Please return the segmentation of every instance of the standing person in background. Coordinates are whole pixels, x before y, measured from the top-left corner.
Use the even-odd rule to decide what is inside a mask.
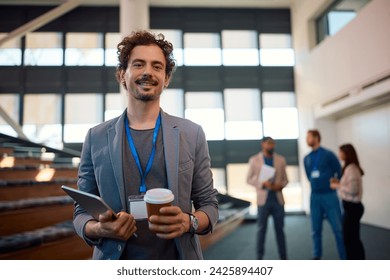
[[[165,40],[163,33],[156,35],[146,31],[138,31],[126,36],[118,45],[118,56],[119,62],[116,74],[117,80],[126,89],[127,99],[127,108],[120,116],[91,128],[88,132],[83,145],[77,183],[79,189],[102,197],[118,215],[116,220],[108,210],[96,220],[78,204],[75,205],[73,224],[78,235],[94,248],[92,259],[202,259],[203,257],[198,234],[211,233],[218,219],[218,211],[217,192],[214,188],[207,143],[203,129],[198,125],[188,120],[169,115],[160,108],[160,97],[164,89],[169,85],[175,66],[172,44]],[[153,188],[166,188],[171,190],[174,195],[173,205],[161,208],[160,215],[153,215],[148,219],[143,197],[146,191]]]
[[[258,259],[263,259],[264,253],[264,244],[267,228],[268,218],[271,214],[273,218],[277,243],[280,259],[285,260],[287,259],[287,254],[284,230],[284,219],[285,215],[284,206],[284,200],[282,190],[287,184],[288,182],[286,171],[286,161],[284,157],[275,153],[274,154],[275,142],[271,137],[264,137],[261,142],[262,151],[253,156],[249,160],[249,169],[247,177],[247,183],[255,187],[257,192],[258,214],[257,256]],[[260,178],[260,175],[263,165],[266,165],[274,168],[275,174],[269,179],[263,182]]]
[[[309,130],[307,133],[307,144],[313,149],[304,159],[304,165],[306,174],[311,186],[310,208],[311,214],[312,235],[314,248],[313,259],[321,259],[322,255],[322,232],[323,218],[327,218],[334,234],[340,259],[346,259],[345,247],[344,247],[342,227],[342,217],[340,203],[336,191],[330,187],[330,182],[331,178],[340,178],[341,174],[341,166],[335,154],[329,150],[324,148],[320,144],[321,140],[321,136],[318,130]]]
[[[361,201],[363,192],[362,187],[362,177],[364,173],[359,163],[358,157],[355,148],[350,144],[345,144],[340,146],[339,151],[339,157],[344,163],[342,170],[342,176],[340,180],[333,180],[331,184],[332,189],[337,189],[339,196],[342,200],[344,210],[343,225],[344,240],[347,258],[349,260],[365,260],[365,252],[363,244],[360,238],[360,220],[364,212],[364,207]]]

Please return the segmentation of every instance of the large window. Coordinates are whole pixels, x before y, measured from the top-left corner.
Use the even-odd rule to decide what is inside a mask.
[[[362,8],[371,0],[361,0],[357,1],[343,0],[335,0],[325,12],[319,16],[316,20],[317,38],[317,43],[319,43],[329,36],[333,36],[353,19],[361,8]]]
[[[292,49],[291,34],[267,34],[263,33],[259,35],[260,47],[260,64],[263,66],[295,66],[295,61],[294,50]]]
[[[225,89],[224,94],[224,100],[226,117],[225,130],[225,138],[229,140],[260,139],[263,135],[262,131],[261,112],[260,91],[257,89]]]
[[[161,108],[166,112],[172,115],[179,117],[184,117],[184,93],[182,89],[169,89],[169,88],[164,90],[163,94],[161,95],[160,104]]]
[[[99,33],[67,33],[66,36],[65,64],[69,66],[99,66],[103,65],[104,56],[103,43],[103,34]]]
[[[213,175],[213,179],[214,187],[215,188],[217,189],[219,193],[223,194],[227,194],[226,177],[226,173],[224,168],[212,168],[211,170]]]
[[[103,116],[102,111],[103,105],[103,98],[102,94],[67,94],[65,97],[65,114],[64,137],[64,141],[70,143],[80,143],[84,142],[85,137],[89,128],[103,121]]]
[[[118,43],[121,41],[121,37],[120,33],[107,33],[105,36],[105,65],[108,66],[117,66],[118,63],[117,48]]]
[[[259,65],[259,57],[257,37],[257,32],[248,30],[225,30],[221,32],[222,38],[222,45],[223,65],[229,66],[250,65]]]
[[[220,39],[220,34],[216,33],[184,33],[184,64],[190,66],[190,65],[195,66],[204,65],[218,66],[222,64],[221,48]]]
[[[329,35],[331,36],[335,34],[341,29],[348,23],[356,16],[356,12],[352,11],[333,11],[328,14],[329,31]]]
[[[207,140],[224,140],[224,121],[223,98],[221,92],[187,92],[185,95],[185,118],[189,119],[201,125],[205,132]]]
[[[257,210],[256,193],[256,189],[252,186],[246,183],[246,180],[249,167],[248,163],[232,163],[227,165],[226,171],[227,173],[227,179],[228,183],[227,186],[229,195],[251,202],[250,213],[251,215],[255,215]]]
[[[62,65],[63,63],[62,32],[34,32],[26,34],[26,46],[24,60],[24,65],[43,66],[49,66]]]
[[[288,165],[286,169],[287,176],[289,181],[288,185],[283,189],[283,193],[285,201],[285,210],[288,211],[301,211],[302,209],[303,201],[303,197],[302,188],[300,182],[299,171],[299,167],[297,166]]]
[[[104,119],[105,121],[117,117],[122,114],[124,110],[126,107],[127,100],[126,100],[125,96],[119,93],[109,93],[105,95],[105,106]]]
[[[1,45],[0,46],[0,65],[6,66],[15,65],[21,65],[21,57],[22,59],[21,52],[22,54],[21,49],[20,39],[18,38],[16,39],[12,39],[7,41]],[[3,33],[0,33],[0,38],[4,38],[7,34]]]
[[[52,147],[61,148],[62,146],[62,136],[61,113],[61,95],[57,94],[26,94],[24,97],[24,112],[23,131],[28,138],[32,141],[40,143],[44,143]]]
[[[183,59],[183,37],[182,32],[181,30],[163,29],[154,29],[151,31],[156,34],[160,34],[160,33],[164,35],[165,39],[172,43],[173,47],[174,47],[173,54],[174,57],[176,61],[176,65],[181,67],[184,63]]]
[[[229,195],[251,202],[250,211],[251,215],[257,215],[257,196],[255,187],[246,183],[246,179],[249,168],[249,163],[242,163],[240,164],[228,164],[227,169],[227,177],[228,185],[227,187]],[[299,182],[299,171],[298,166],[287,165],[286,171],[289,182],[283,190],[283,195],[285,200],[285,204],[284,206],[286,211],[302,211],[302,188]],[[276,146],[276,152],[278,152],[278,146]],[[260,146],[259,149],[260,152]]]
[[[298,122],[298,113],[295,102],[295,94],[292,92],[263,92],[263,113],[264,131],[264,135],[270,136],[276,139],[297,139],[299,135]]]

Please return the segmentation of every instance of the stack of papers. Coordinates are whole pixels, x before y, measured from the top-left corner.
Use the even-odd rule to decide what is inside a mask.
[[[271,166],[264,164],[263,164],[260,171],[258,179],[261,183],[265,182],[273,178],[275,174],[275,168]]]

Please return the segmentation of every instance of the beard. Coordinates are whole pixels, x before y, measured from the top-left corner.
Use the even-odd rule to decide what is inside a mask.
[[[153,101],[159,98],[162,92],[158,93],[154,92],[149,92],[151,93],[146,92],[142,93],[137,90],[135,90],[132,95],[137,99],[137,100],[146,102]]]
[[[307,145],[310,147],[316,146],[315,145],[315,141],[307,141]]]
[[[135,99],[146,102],[155,100],[159,98],[162,92],[163,88],[159,85],[158,81],[154,80],[147,76],[146,76],[135,81],[135,84],[132,89],[132,93],[129,93],[133,95]],[[143,86],[143,84],[148,84],[154,86],[152,88],[148,88],[147,85],[145,89]]]

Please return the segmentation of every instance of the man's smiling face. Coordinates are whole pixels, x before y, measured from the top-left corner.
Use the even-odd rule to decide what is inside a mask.
[[[138,100],[147,101],[151,101],[159,98],[164,88],[168,86],[169,82],[169,79],[166,74],[166,61],[162,50],[156,45],[141,45],[134,48],[131,53],[126,71],[122,74],[122,78],[130,98],[134,98]]]

